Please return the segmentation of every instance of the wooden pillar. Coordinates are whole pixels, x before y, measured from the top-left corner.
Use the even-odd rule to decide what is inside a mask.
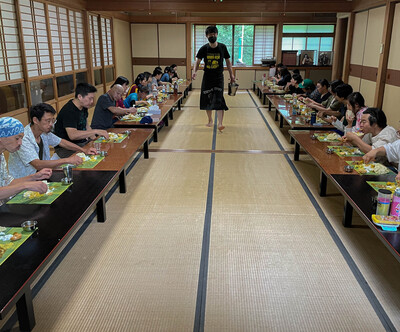
[[[355,18],[355,14],[356,13],[352,12],[349,18],[348,27],[348,35],[345,55],[343,73],[343,81],[347,83],[349,78],[350,67],[350,63],[352,48],[353,40],[354,26]]]
[[[276,62],[279,63],[282,61],[282,43],[283,27],[283,23],[278,23],[276,26],[276,34],[275,32],[276,41],[275,39]]]
[[[190,22],[186,22],[185,26],[186,30],[186,77],[188,80],[191,79],[192,71],[192,49],[191,51],[192,41],[191,39],[192,35],[192,25]]]
[[[337,20],[335,38],[333,58],[332,69],[332,80],[337,79],[343,79],[343,69],[345,52],[348,21],[347,17],[342,18],[338,18]]]
[[[390,46],[393,24],[395,8],[396,3],[392,1],[387,0],[386,7],[384,25],[381,46],[381,51],[377,76],[375,95],[374,104],[375,107],[382,108],[385,87],[385,83],[387,71],[388,60],[389,56]]]

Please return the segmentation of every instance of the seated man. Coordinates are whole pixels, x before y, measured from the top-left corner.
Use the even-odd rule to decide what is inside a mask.
[[[68,103],[63,106],[58,115],[56,120],[54,132],[56,136],[69,141],[80,146],[84,146],[88,141],[96,136],[103,136],[108,140],[108,133],[103,130],[92,129],[87,122],[88,114],[88,108],[92,107],[94,100],[96,89],[95,87],[87,83],[80,83],[76,85],[75,98],[70,100]],[[68,150],[58,145],[55,149],[57,155],[61,158],[66,158],[72,155],[75,151]]]
[[[138,90],[138,92],[136,93],[131,93],[124,101],[124,106],[127,108],[131,107],[136,104],[137,100],[138,101],[146,100],[147,96],[148,96],[149,92],[148,88],[145,86],[141,86]]]
[[[50,177],[52,173],[51,169],[44,169],[32,175],[18,179],[14,179],[8,172],[7,164],[4,155],[4,150],[12,153],[16,151],[20,148],[24,134],[24,128],[22,124],[19,120],[9,117],[0,117],[0,205],[4,204],[4,200],[24,190],[30,190],[38,192],[42,194],[46,192],[48,188],[46,184],[41,181]]]
[[[318,90],[311,79],[304,79],[299,85],[299,87],[303,90],[301,94],[307,98],[309,98],[317,102],[321,102],[320,94]]]
[[[290,81],[291,82],[288,82],[284,90],[290,94],[299,94],[299,95],[303,93],[303,89],[299,87],[299,85],[303,80],[300,74],[295,73],[292,77]]]
[[[123,86],[116,84],[107,92],[101,96],[99,98],[96,104],[91,125],[92,128],[106,130],[104,129],[112,128],[115,121],[113,119],[114,116],[125,115],[129,113],[136,114],[136,109],[133,107],[126,108],[116,107],[115,105],[116,101],[120,100],[124,92]]]
[[[337,86],[335,90],[335,99],[341,103],[341,107],[339,111],[341,115],[341,117],[344,117],[346,113],[347,109],[348,102],[348,98],[351,94],[353,92],[353,88],[348,84],[342,84],[338,86]],[[334,115],[332,114],[325,114],[325,116],[330,115]]]
[[[374,160],[378,157],[382,157],[386,156],[387,160],[392,163],[400,163],[400,141],[398,138],[397,140],[393,142],[377,148],[370,151],[363,156],[364,162],[368,163]],[[400,171],[399,171],[396,177],[396,181],[400,182]],[[399,170],[400,169],[400,165],[399,164],[398,169]]]
[[[56,112],[53,107],[44,103],[30,107],[30,115],[31,123],[26,126],[24,130],[24,135],[20,149],[9,156],[9,172],[15,178],[19,178],[34,174],[39,170],[46,168],[54,168],[66,164],[80,165],[83,162],[81,158],[76,155],[66,158],[52,160],[49,146],[60,146],[67,150],[82,152],[86,154],[95,154],[96,150],[92,148],[85,149],[73,143],[58,137],[51,132],[55,121],[54,116]]]
[[[160,87],[159,86],[159,82],[163,73],[161,72],[163,71],[157,68],[156,68],[153,73],[152,78],[152,88],[153,90],[155,86],[158,89],[162,88]]]
[[[318,116],[322,118],[328,115],[333,115],[341,119],[342,115],[340,111],[342,104],[335,98],[336,94],[336,88],[344,82],[340,80],[335,80],[330,83],[329,89],[331,94],[326,100],[319,104],[312,100],[308,98],[305,101],[306,105],[318,111]]]
[[[348,140],[347,141],[357,146],[362,152],[366,153],[372,150],[393,142],[397,140],[396,130],[392,127],[387,125],[387,120],[385,115],[383,111],[379,109],[375,108],[367,108],[361,116],[360,128],[364,135],[362,139],[353,132],[347,132],[344,137]]]

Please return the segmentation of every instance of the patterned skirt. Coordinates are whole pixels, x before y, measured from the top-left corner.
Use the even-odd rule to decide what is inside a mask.
[[[200,101],[200,110],[228,110],[223,94],[224,90],[224,78],[223,73],[220,74],[204,72],[202,83]]]

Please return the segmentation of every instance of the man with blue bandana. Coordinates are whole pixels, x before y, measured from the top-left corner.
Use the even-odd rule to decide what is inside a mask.
[[[6,161],[4,155],[4,151],[7,151],[11,153],[17,151],[22,144],[22,139],[24,135],[24,127],[20,121],[11,117],[0,117],[0,205],[2,204],[4,199],[8,198],[26,189],[43,193],[47,192],[47,185],[40,180],[48,179],[52,173],[51,169],[46,168],[32,175],[18,179],[15,179],[9,175]]]

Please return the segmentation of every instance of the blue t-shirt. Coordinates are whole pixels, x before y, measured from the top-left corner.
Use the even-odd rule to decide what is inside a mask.
[[[132,103],[132,101],[138,101],[138,94],[136,93],[131,93],[129,96],[128,95],[124,101],[124,104],[125,108],[129,108],[133,106]]]
[[[161,76],[161,81],[164,82],[170,82],[170,77],[168,73],[164,73],[162,77]]]

